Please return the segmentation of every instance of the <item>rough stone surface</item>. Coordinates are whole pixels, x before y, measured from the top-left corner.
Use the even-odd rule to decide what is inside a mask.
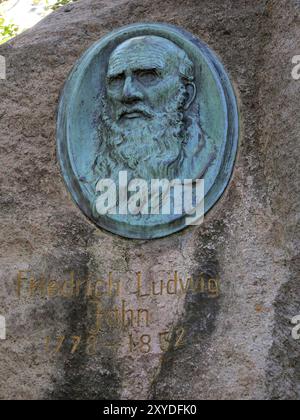
[[[300,344],[291,337],[291,318],[300,313],[299,266],[299,134],[300,130],[298,89],[300,84],[291,78],[292,56],[299,54],[300,18],[300,2],[295,0],[223,0],[142,0],[82,0],[49,16],[34,28],[1,47],[0,52],[7,60],[7,81],[0,81],[0,227],[1,237],[0,260],[0,311],[7,319],[7,341],[0,341],[0,399],[298,399],[300,395]],[[67,76],[76,61],[91,44],[115,28],[126,24],[145,21],[157,21],[179,25],[203,39],[220,57],[235,84],[241,115],[241,142],[234,176],[226,193],[201,226],[162,240],[140,242],[122,239],[98,229],[85,218],[73,203],[65,188],[56,157],[56,111],[60,93]],[[133,336],[150,333],[154,344],[149,354],[128,350],[128,332],[115,330],[105,337],[117,346],[104,348],[90,356],[83,350],[70,354],[72,335],[88,339],[95,306],[82,295],[72,298],[28,297],[23,290],[19,299],[16,290],[18,270],[31,270],[37,278],[43,275],[48,279],[63,280],[73,271],[76,278],[107,278],[109,273],[123,281],[122,297],[130,308],[145,307],[152,311],[151,328],[135,328]],[[146,284],[164,279],[177,270],[184,277],[203,274],[220,279],[221,295],[214,299],[204,294],[141,298],[131,294],[135,273],[141,270]],[[45,337],[50,336],[52,341],[58,335],[66,335],[69,341],[57,355],[49,355],[44,347]],[[157,343],[157,334],[170,329],[174,331],[169,349],[163,356]],[[176,331],[184,328],[187,337],[184,346],[176,348]],[[103,308],[110,308],[119,303],[116,296],[101,299]]]

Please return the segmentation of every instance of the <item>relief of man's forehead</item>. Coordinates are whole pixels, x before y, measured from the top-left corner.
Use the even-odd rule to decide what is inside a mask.
[[[119,76],[129,71],[147,70],[154,69],[160,71],[162,75],[173,74],[179,74],[188,81],[194,81],[194,66],[192,62],[184,51],[172,42],[164,38],[155,36],[144,36],[130,39],[118,46],[111,56],[109,62],[108,77],[114,77]]]

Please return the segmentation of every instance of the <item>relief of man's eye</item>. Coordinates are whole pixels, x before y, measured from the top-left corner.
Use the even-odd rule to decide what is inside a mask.
[[[137,80],[141,83],[145,85],[147,85],[157,83],[160,81],[160,77],[157,71],[158,70],[153,69],[151,70],[142,70],[137,72],[136,75]]]
[[[111,89],[115,89],[122,88],[125,82],[125,76],[124,74],[120,74],[113,77],[108,78],[108,84]]]

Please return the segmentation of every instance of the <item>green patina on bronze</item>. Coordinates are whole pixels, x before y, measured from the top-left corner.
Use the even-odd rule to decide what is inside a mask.
[[[57,137],[59,158],[64,178],[74,200],[88,217],[100,227],[127,238],[148,239],[163,237],[181,230],[186,226],[185,215],[177,216],[155,215],[151,216],[115,215],[98,216],[95,205],[97,197],[96,186],[100,179],[111,178],[118,184],[119,171],[128,171],[129,180],[139,178],[149,181],[153,179],[205,179],[205,212],[211,209],[223,193],[229,182],[233,170],[238,144],[238,112],[233,89],[224,68],[207,46],[187,32],[172,26],[159,24],[138,24],[115,31],[92,46],[75,66],[64,88],[59,107]]]

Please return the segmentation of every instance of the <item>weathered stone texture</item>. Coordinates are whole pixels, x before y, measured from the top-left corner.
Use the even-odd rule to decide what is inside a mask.
[[[7,58],[7,81],[0,81],[0,227],[1,237],[0,260],[0,313],[7,316],[8,339],[0,343],[0,398],[7,399],[84,398],[88,399],[129,398],[182,399],[291,399],[300,397],[300,344],[291,338],[291,317],[300,314],[299,265],[299,138],[300,126],[299,83],[291,79],[292,57],[299,54],[300,18],[300,2],[293,0],[223,0],[142,0],[82,0],[52,14],[35,27],[0,48],[0,54]],[[228,71],[236,89],[241,114],[241,135],[239,153],[232,181],[224,196],[207,217],[203,226],[157,241],[129,241],[99,230],[86,219],[73,203],[65,188],[56,157],[56,111],[60,93],[69,72],[78,58],[95,41],[117,27],[131,23],[145,21],[165,22],[181,26],[204,40],[219,56]],[[200,273],[220,278],[221,294],[218,299],[188,293],[185,297],[149,298],[145,304],[153,313],[152,335],[173,327],[186,328],[188,337],[185,347],[168,352],[162,357],[156,346],[149,355],[128,353],[128,335],[115,331],[111,337],[120,345],[91,357],[79,352],[72,356],[66,349],[56,357],[48,357],[43,348],[43,338],[62,334],[87,336],[92,317],[90,308],[83,296],[68,300],[59,298],[18,299],[16,292],[17,271],[24,269],[54,279],[63,279],[73,270],[78,278],[108,276],[109,271],[124,281],[124,296],[131,307],[138,304],[135,296],[130,294],[134,273],[141,270],[147,283],[163,278],[174,271],[195,276]],[[104,307],[114,306],[114,297],[103,302]]]

